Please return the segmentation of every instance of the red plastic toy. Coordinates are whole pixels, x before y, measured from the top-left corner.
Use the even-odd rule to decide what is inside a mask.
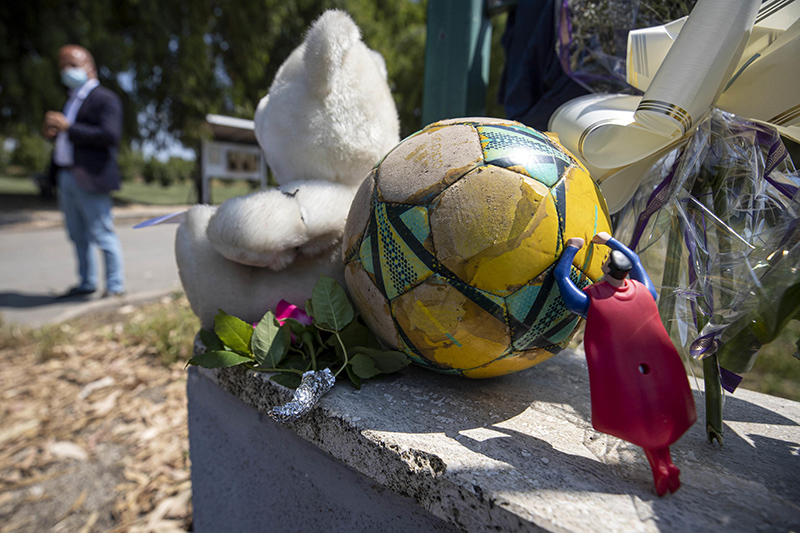
[[[697,418],[693,397],[682,361],[659,318],[654,287],[635,253],[605,232],[593,237],[592,242],[609,246],[612,252],[603,267],[604,279],[580,291],[569,279],[569,268],[577,252],[585,244],[582,238],[570,238],[554,273],[568,309],[586,318],[584,342],[590,380],[593,425],[596,430],[613,435],[643,448],[652,468],[656,491],[661,496],[680,488],[679,470],[671,460],[669,446],[678,440]]]

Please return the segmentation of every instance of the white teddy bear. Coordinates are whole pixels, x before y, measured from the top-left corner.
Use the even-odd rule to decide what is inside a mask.
[[[255,133],[280,188],[228,200],[216,208],[201,204],[190,209],[176,233],[176,255],[180,277],[192,308],[204,328],[211,329],[218,309],[249,322],[256,322],[282,299],[302,307],[322,273],[338,280],[344,285],[340,246],[343,230],[353,197],[368,172],[399,140],[399,123],[396,108],[388,87],[386,68],[382,57],[362,43],[358,27],[345,12],[333,10],[325,12],[310,28],[305,39],[279,69],[267,95],[260,101],[255,116]]]

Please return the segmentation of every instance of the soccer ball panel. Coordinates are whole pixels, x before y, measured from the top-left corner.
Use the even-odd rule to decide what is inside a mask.
[[[459,286],[438,275],[429,279],[391,302],[391,307],[398,325],[409,343],[413,345],[418,356],[439,367],[460,369],[476,367],[492,361],[503,353],[510,343],[510,330],[504,321],[502,301],[463,285]]]
[[[474,126],[489,125],[514,125],[518,126],[521,125],[517,122],[505,119],[484,117],[466,117],[462,118],[455,118],[442,120],[431,124],[425,127],[424,130],[436,129],[452,125],[465,124],[469,124]]]
[[[559,145],[553,143],[549,136],[520,124],[513,125],[487,125],[478,127],[482,149],[486,163],[510,169],[533,178],[550,187],[554,186],[568,168],[577,164],[574,158]]]
[[[351,208],[345,225],[343,241],[343,258],[346,263],[358,252],[358,247],[369,222],[371,211],[372,200],[374,192],[374,178],[375,170],[373,169],[365,179],[355,195],[352,205],[357,207]]]
[[[405,204],[390,204],[378,202],[375,206],[368,233],[362,241],[360,256],[361,260],[377,286],[390,301],[415,286],[432,275],[436,260],[430,246],[430,230],[428,222],[428,210],[424,207]]]
[[[555,266],[552,266],[546,273],[506,298],[506,303],[509,313],[509,323],[511,323],[513,350],[522,351],[568,343],[579,323],[579,317],[567,310],[554,275]],[[571,267],[570,279],[581,289],[587,286],[589,282],[576,267]]]
[[[549,351],[545,349],[536,349],[522,352],[514,352],[504,357],[482,366],[476,368],[465,370],[462,374],[464,377],[476,379],[489,378],[516,372],[529,368],[547,360],[557,354],[559,350]]]
[[[353,261],[345,266],[345,280],[354,303],[359,310],[367,325],[384,344],[394,349],[399,349],[399,340],[388,302],[371,280],[358,261]]]
[[[480,378],[518,371],[542,362],[567,346],[582,320],[568,311],[552,274],[568,237],[581,236],[588,242],[573,263],[570,276],[581,289],[602,275],[603,248],[589,245],[593,234],[611,229],[605,201],[583,166],[549,134],[538,132],[518,123],[499,119],[463,118],[434,123],[403,141],[379,163],[355,198],[344,242],[347,284],[366,322],[386,344],[406,352],[413,361],[442,372]]]
[[[453,183],[469,170],[483,163],[483,156],[475,129],[468,125],[454,125],[447,128],[446,134],[437,129],[424,130],[418,134],[407,139],[390,152],[379,166],[376,181],[380,200],[389,203],[401,203],[425,205],[449,185]]]
[[[576,255],[572,264],[585,273],[593,282],[599,280],[602,276],[602,265],[610,252],[607,247],[593,244],[591,240],[594,235],[602,231],[612,233],[605,201],[597,186],[582,167],[573,167],[566,173],[564,181],[565,225],[564,238],[581,237],[585,240],[585,245]]]
[[[527,283],[552,264],[559,244],[558,219],[554,204],[545,187],[514,172],[498,167],[488,166],[475,169],[441,194],[431,209],[431,227],[437,256],[443,265],[468,284],[499,295],[507,294]]]

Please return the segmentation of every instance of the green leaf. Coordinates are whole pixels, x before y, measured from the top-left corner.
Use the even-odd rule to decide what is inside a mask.
[[[212,331],[201,329],[199,333],[199,338],[201,342],[205,347],[207,351],[217,351],[225,349],[218,336]]]
[[[253,332],[253,326],[240,319],[229,315],[220,310],[219,313],[215,318],[215,332],[221,341],[234,352],[244,355],[251,355],[250,344]]]
[[[332,372],[341,367],[343,359],[332,350],[329,350],[317,355],[317,368],[320,370],[326,368],[331,368]]]
[[[769,342],[771,342],[777,338],[788,323],[792,320],[796,319],[800,320],[800,283],[796,283],[786,289],[781,298],[778,308],[778,314],[774,331]]]
[[[316,325],[322,329],[333,331],[342,331],[353,319],[355,314],[344,290],[333,278],[322,275],[316,284],[312,293],[313,318]]]
[[[355,388],[360,390],[361,386],[361,382],[360,378],[356,375],[349,363],[346,367],[346,371],[348,376]]]
[[[755,323],[742,329],[731,338],[725,341],[721,346],[717,354],[720,365],[725,368],[733,372],[741,374],[749,372],[752,368],[757,358],[759,350],[763,343],[755,332],[760,329]]]
[[[243,356],[233,352],[227,351],[210,351],[194,357],[188,361],[188,364],[195,365],[205,368],[222,368],[235,366],[252,361],[250,357]]]
[[[270,377],[270,380],[280,384],[288,388],[295,389],[300,385],[302,377],[298,374],[285,372],[281,372],[275,374]]]
[[[293,353],[281,361],[280,368],[286,369],[290,369],[299,370],[304,372],[309,369],[310,363],[307,359],[304,359],[300,354]]]
[[[355,319],[343,329],[340,333],[341,338],[346,347],[363,346],[378,349],[380,348],[380,344],[375,336],[367,326]],[[338,341],[334,335],[327,342],[328,345],[334,346],[338,345]]]
[[[350,362],[349,366],[358,377],[364,379],[368,379],[382,373],[370,357],[362,353],[361,354],[357,354],[350,358]]]
[[[388,374],[396,372],[409,365],[411,362],[410,358],[404,352],[396,351],[384,351],[367,347],[358,346],[353,348],[354,358],[361,355],[368,356],[379,370],[381,373]]]
[[[262,366],[266,368],[277,368],[280,363],[287,354],[291,343],[289,326],[283,327],[279,325],[272,311],[268,311],[261,320],[253,332],[251,343],[252,352],[256,361]]]
[[[284,320],[283,326],[288,326],[293,334],[300,338],[304,332],[313,331],[314,325],[306,325],[295,319],[288,318]]]
[[[727,369],[737,373],[745,373],[750,371],[754,365],[762,346],[774,341],[790,321],[794,319],[800,319],[800,283],[791,286],[784,291],[777,306],[772,301],[766,301],[758,312],[752,312],[743,318],[748,321],[745,326],[728,339],[724,339],[718,354],[720,365]]]
[[[305,311],[307,315],[313,318],[314,317],[312,300],[310,299],[309,299],[305,301]]]

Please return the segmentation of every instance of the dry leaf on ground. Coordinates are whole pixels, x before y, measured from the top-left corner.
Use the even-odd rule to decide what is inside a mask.
[[[153,354],[152,347],[123,342],[123,326],[130,318],[130,310],[123,314],[111,313],[82,318],[66,326],[66,332],[78,332],[49,350],[46,360],[41,357],[42,347],[30,342],[0,349],[0,513],[0,531],[184,531],[191,527],[191,486],[189,470],[184,362],[177,362],[165,367]]]

